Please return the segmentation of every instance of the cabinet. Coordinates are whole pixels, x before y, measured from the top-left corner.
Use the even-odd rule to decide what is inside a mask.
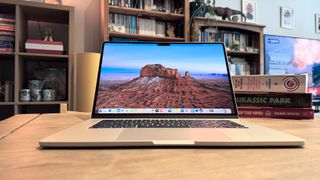
[[[102,34],[101,36],[103,41],[110,41],[121,38],[146,41],[168,41],[183,42],[189,40],[189,33],[188,29],[189,23],[189,0],[101,0],[101,29]],[[168,32],[169,26],[174,26],[172,30],[174,35],[169,35]],[[123,32],[120,28],[124,28]]]
[[[205,18],[200,17],[196,17],[194,21],[195,22],[190,36],[193,42],[199,42],[209,40],[202,37],[205,36],[204,29],[208,29],[210,28],[214,35],[218,35],[219,38],[213,38],[212,42],[224,42],[227,48],[227,55],[229,56],[229,60],[233,58],[244,59],[250,67],[249,72],[251,74],[264,74],[264,53],[263,30],[265,26],[256,24],[248,23],[244,23],[228,21],[218,20],[211,21]],[[234,37],[238,38],[239,44],[236,48],[231,47],[234,45],[232,41],[236,38]],[[210,34],[210,29],[206,32]]]
[[[0,0],[0,7],[1,13],[13,15],[15,22],[15,31],[14,52],[0,52],[0,78],[1,82],[10,81],[14,83],[14,98],[9,102],[0,102],[0,119],[3,119],[11,115],[23,113],[39,113],[58,112],[61,103],[67,103],[70,110],[72,103],[72,80],[73,48],[74,8],[68,6],[54,5],[34,2],[14,0]],[[28,81],[34,79],[38,79],[39,74],[48,74],[49,70],[56,72],[60,72],[64,79],[63,84],[56,84],[57,88],[63,88],[64,96],[57,100],[53,101],[35,101],[21,102],[19,96],[21,89],[28,88]],[[52,54],[30,53],[26,52],[25,43],[28,39],[42,39],[42,35],[45,28],[49,28],[53,31],[53,40],[63,42],[64,47],[63,54],[59,55]],[[41,75],[43,77],[48,75]]]

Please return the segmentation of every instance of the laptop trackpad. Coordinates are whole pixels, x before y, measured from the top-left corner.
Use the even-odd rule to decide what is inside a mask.
[[[230,138],[229,138],[220,132],[215,129],[209,128],[192,128],[188,129],[182,128],[183,129],[175,128],[146,128],[144,129],[138,128],[134,129],[124,129],[118,137],[117,140],[125,140],[140,141],[138,140],[146,141],[151,140],[149,141],[166,140],[212,140],[217,141],[230,140]]]

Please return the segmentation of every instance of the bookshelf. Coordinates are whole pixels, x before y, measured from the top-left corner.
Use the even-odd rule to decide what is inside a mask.
[[[59,112],[60,104],[64,103],[68,104],[68,108],[71,109],[72,101],[72,78],[73,50],[74,9],[75,8],[69,6],[55,5],[26,1],[14,0],[0,0],[0,7],[1,13],[9,14],[13,16],[15,21],[14,25],[15,29],[14,34],[14,52],[10,53],[6,53],[0,52],[0,81],[4,82],[9,81],[14,83],[13,99],[8,102],[0,102],[0,120],[16,114],[27,113],[46,113]],[[62,75],[64,79],[58,86],[63,88],[64,95],[61,99],[52,101],[32,101],[24,102],[20,101],[20,90],[28,88],[28,81],[39,77],[41,73],[48,73],[42,77],[47,77],[50,72],[52,76],[57,75]],[[51,28],[53,31],[53,37],[55,41],[62,41],[64,46],[64,50],[62,55],[51,54],[31,53],[27,52],[25,48],[25,43],[27,39],[41,39],[41,31],[44,28]]]
[[[240,36],[246,36],[248,43],[245,49],[234,49],[228,48],[227,53],[230,59],[240,59],[247,65],[247,73],[254,74],[264,74],[264,62],[263,39],[263,30],[265,26],[256,24],[218,20],[214,20],[212,22],[206,18],[200,17],[196,17],[194,20],[194,28],[189,30],[190,19],[189,0],[176,0],[161,1],[164,2],[180,2],[183,6],[184,10],[182,14],[149,10],[148,8],[137,8],[127,7],[121,3],[122,2],[140,2],[139,0],[135,1],[136,0],[101,0],[101,23],[102,41],[112,41],[113,38],[118,38],[126,40],[151,41],[183,42],[201,42],[198,38],[198,33],[199,29],[214,28],[219,32],[225,32],[236,33]],[[127,16],[133,16],[146,18],[159,20],[172,23],[178,23],[183,25],[183,35],[180,37],[169,37],[140,34],[124,32],[111,32],[108,27],[109,27],[110,23],[113,24],[113,20],[110,21],[110,18],[114,19],[113,14],[121,14]],[[156,0],[142,0],[144,3],[148,1],[154,2]],[[120,5],[116,3],[120,2]]]
[[[225,38],[218,39],[223,42],[224,42],[227,48],[227,53],[229,57],[229,60],[233,58],[243,59],[250,67],[250,74],[264,74],[264,65],[263,34],[263,30],[265,26],[251,23],[244,23],[228,21],[219,20],[215,20],[212,22],[206,18],[200,17],[196,17],[194,21],[194,27],[190,36],[193,42],[199,42],[203,41],[199,39],[199,30],[208,28],[212,28],[215,31],[214,34],[220,33],[219,36],[224,36],[228,38],[227,36],[231,34],[231,36],[235,34],[239,36],[241,41],[244,36],[245,45],[239,45],[239,49],[235,50],[230,47],[234,44],[229,42],[230,46],[223,40],[227,39]],[[210,42],[218,42],[214,40]]]
[[[189,17],[189,0],[157,0],[158,2],[162,2],[164,7],[170,7],[165,10],[160,10],[157,5],[153,6],[145,5],[151,2],[157,2],[153,0],[101,0],[101,33],[102,41],[112,41],[113,38],[122,38],[143,41],[155,41],[178,42],[184,42],[189,41],[188,29]],[[134,27],[133,30],[129,26],[129,30],[119,32],[110,30],[109,26],[113,24],[123,24],[126,27],[131,25],[125,24],[129,16],[129,22]],[[175,27],[174,36],[170,36],[166,33],[169,24],[174,25]],[[146,33],[142,30],[144,26],[149,27],[153,27],[151,31]],[[128,5],[120,4],[122,2],[128,3]],[[143,3],[143,6],[133,5]],[[119,19],[126,19],[123,21],[119,23]],[[130,19],[130,18],[134,17],[134,19]]]

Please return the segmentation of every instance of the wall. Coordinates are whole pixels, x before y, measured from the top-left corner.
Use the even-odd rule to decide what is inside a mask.
[[[302,37],[307,38],[320,39],[320,34],[315,33],[315,15],[316,13],[320,14],[320,0],[303,0],[305,1],[297,0],[257,0],[257,23],[261,24],[266,26],[265,31],[264,29],[265,34],[269,34],[289,36]],[[280,7],[283,6],[295,9],[294,10],[295,25],[293,30],[288,29],[284,29],[280,27]],[[235,9],[241,10],[241,0],[216,0],[216,6],[229,7]]]
[[[75,54],[83,52],[99,52],[100,50],[101,37],[100,36],[100,0],[63,0],[63,5],[75,6],[75,30],[74,34],[75,40]]]

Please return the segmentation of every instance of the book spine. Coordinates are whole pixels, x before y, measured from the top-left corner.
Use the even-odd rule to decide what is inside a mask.
[[[307,75],[305,74],[300,74],[298,75],[260,75],[238,76],[232,76],[232,80],[234,91],[237,92],[249,91],[250,92],[275,92],[298,93],[306,93],[307,91]]]
[[[63,46],[59,45],[42,44],[30,43],[26,42],[28,43],[25,44],[25,48],[28,49],[43,50],[48,50],[59,51],[63,51]]]
[[[248,106],[269,107],[274,107],[295,108],[311,108],[312,106],[312,94],[310,93],[263,93],[259,94],[251,93],[235,93],[236,101],[238,106]]]
[[[63,51],[51,50],[47,50],[33,49],[27,49],[25,50],[29,53],[34,53],[47,54],[51,54],[62,55],[63,53]]]
[[[15,18],[15,16],[10,14],[2,14],[1,12],[0,17],[0,18],[4,18],[13,19]]]
[[[0,52],[13,52],[14,51],[13,48],[0,48]]]
[[[5,82],[4,91],[4,101],[7,102],[13,102],[13,93],[14,89],[13,82],[9,81],[7,81]]]
[[[11,37],[15,36],[15,32],[9,31],[1,31],[0,29],[0,36],[11,36]]]
[[[4,25],[0,25],[0,30],[3,31],[15,31],[14,27],[12,27]]]
[[[314,117],[314,112],[312,108],[271,108],[265,107],[260,108],[250,107],[238,107],[238,112],[240,117],[245,118],[260,118],[258,117],[265,118],[274,118],[293,119],[313,119]]]

